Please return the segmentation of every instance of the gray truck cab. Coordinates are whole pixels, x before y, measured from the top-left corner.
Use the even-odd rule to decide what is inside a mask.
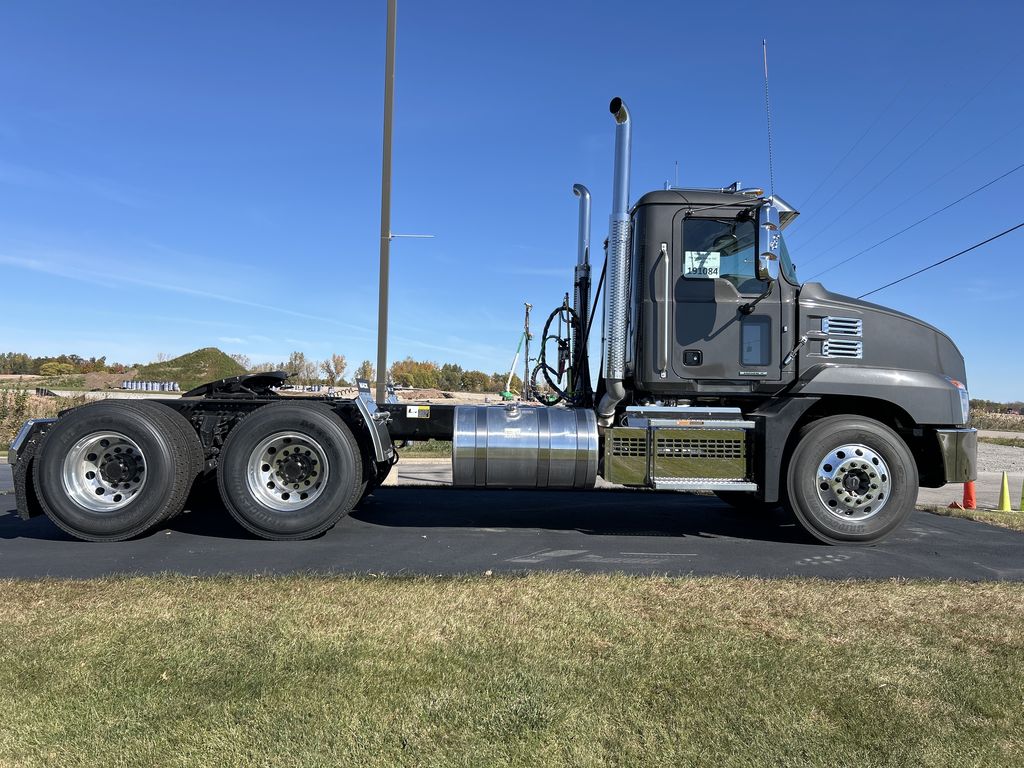
[[[627,371],[638,394],[656,397],[748,396],[755,399],[777,395],[849,395],[885,401],[902,409],[917,425],[964,426],[969,419],[965,364],[961,353],[946,334],[923,321],[886,307],[830,292],[817,282],[801,285],[781,231],[798,215],[788,205],[780,220],[777,275],[759,274],[760,241],[768,235],[758,223],[760,208],[779,202],[748,197],[737,191],[671,189],[644,194],[633,208],[631,287],[630,343],[627,348]]]
[[[605,391],[599,408],[605,429],[603,475],[623,483],[676,490],[712,490],[733,503],[791,506],[807,529],[826,541],[876,541],[912,510],[918,485],[934,486],[975,479],[976,432],[968,427],[969,401],[963,355],[945,333],[904,313],[826,290],[820,283],[800,283],[782,231],[799,214],[783,200],[735,185],[719,189],[668,188],[642,195],[629,211],[630,230],[625,262],[627,316],[606,315],[605,344],[625,338],[621,397],[608,382],[608,370],[597,386]]]

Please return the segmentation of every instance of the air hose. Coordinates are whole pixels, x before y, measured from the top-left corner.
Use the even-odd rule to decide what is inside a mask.
[[[567,293],[562,304],[549,315],[544,325],[537,365],[531,374],[531,386],[536,400],[545,405],[552,406],[564,401],[575,403],[576,398],[582,393],[577,392],[578,375],[582,358],[582,350],[577,350],[577,360],[572,360],[571,338],[582,338],[578,314],[569,304]],[[557,360],[553,365],[548,360],[548,347],[552,342],[556,348]],[[548,391],[543,391],[538,387],[540,376],[546,384]],[[552,334],[552,324],[557,322],[556,331]]]

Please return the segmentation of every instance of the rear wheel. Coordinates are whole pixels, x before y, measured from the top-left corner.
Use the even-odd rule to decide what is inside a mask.
[[[104,401],[76,408],[61,418],[48,433],[34,464],[34,481],[37,494],[46,514],[58,527],[79,538],[91,541],[117,541],[139,535],[153,525],[180,511],[195,475],[191,473],[190,449],[175,423],[164,413],[126,401]]]
[[[788,468],[788,492],[791,509],[804,528],[818,539],[828,543],[873,543],[882,539],[902,524],[914,508],[918,490],[918,476],[916,464],[906,444],[892,429],[867,417],[835,416],[816,421],[803,429]]]
[[[205,464],[205,457],[202,446],[198,436],[190,423],[182,414],[170,407],[161,403],[141,400],[132,402],[134,405],[152,413],[159,414],[154,418],[164,417],[170,426],[177,434],[181,451],[178,456],[178,461],[184,465],[189,478],[189,490],[191,491]],[[174,517],[181,513],[185,506],[184,502],[169,510],[169,517]]]
[[[264,538],[278,540],[311,538],[327,530],[352,509],[361,497],[365,487],[360,449],[347,425],[328,407],[315,403],[272,403],[255,411],[232,430],[224,446],[218,470],[218,482],[222,498],[231,515],[246,529]]]

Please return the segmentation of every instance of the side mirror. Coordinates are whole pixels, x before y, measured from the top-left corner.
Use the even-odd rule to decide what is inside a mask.
[[[779,275],[779,270],[781,243],[780,221],[778,208],[771,204],[762,205],[759,213],[760,233],[760,251],[758,259],[758,279],[765,281],[775,281]]]

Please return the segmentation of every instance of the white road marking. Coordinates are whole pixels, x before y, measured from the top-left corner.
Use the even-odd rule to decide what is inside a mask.
[[[699,555],[696,553],[677,553],[655,552],[621,552],[620,555],[633,556],[648,556],[671,557],[694,557]]]
[[[540,563],[548,560],[586,554],[589,550],[559,550],[542,550],[522,556],[508,559],[505,562],[528,563]]]
[[[796,561],[796,565],[833,565],[850,559],[850,555],[840,554],[827,555],[807,557]]]
[[[620,565],[650,565],[662,563],[662,559],[658,557],[650,557],[646,558],[638,557],[608,557],[592,554],[575,559],[571,562],[580,563],[590,563]]]

